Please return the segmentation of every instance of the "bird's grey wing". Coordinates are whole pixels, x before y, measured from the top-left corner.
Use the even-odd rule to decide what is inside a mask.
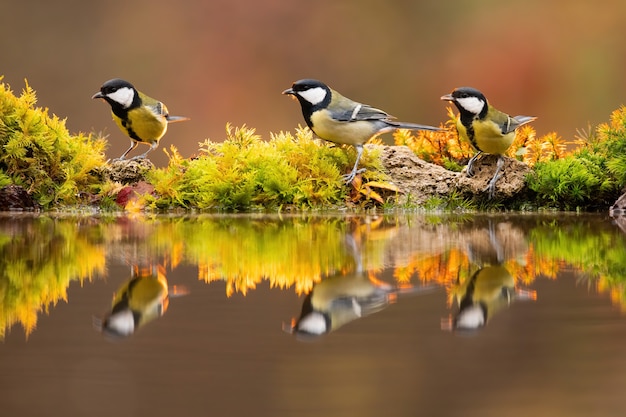
[[[353,121],[389,120],[394,118],[382,110],[360,103],[354,103],[354,106],[340,112],[334,114],[334,116],[337,120],[346,122]]]
[[[524,125],[533,121],[537,119],[537,117],[519,115],[514,117],[508,117],[505,123],[501,124],[502,133],[505,134],[509,133]]]
[[[168,110],[166,106],[161,102],[157,101],[153,103],[146,103],[145,105],[151,109],[155,115],[165,117],[168,123],[172,123],[182,121],[186,121],[190,119],[187,117],[170,115]]]
[[[162,116],[167,117],[168,113],[168,111],[166,107],[163,103],[160,102],[155,100],[150,100],[152,101],[144,101],[144,106],[148,108],[157,116]]]

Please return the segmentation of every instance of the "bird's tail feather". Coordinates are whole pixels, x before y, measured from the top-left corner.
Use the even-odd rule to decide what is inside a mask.
[[[515,116],[514,118],[518,124],[518,127],[531,122],[537,119],[537,117],[531,116],[517,115],[519,116]]]
[[[167,123],[172,123],[177,122],[190,120],[190,118],[182,116],[174,116],[170,115],[166,116]]]
[[[421,130],[434,131],[444,131],[445,129],[438,127],[426,125],[412,123],[404,122],[388,121],[389,125],[397,129]]]

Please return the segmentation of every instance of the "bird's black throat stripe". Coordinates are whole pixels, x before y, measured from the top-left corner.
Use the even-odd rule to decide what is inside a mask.
[[[325,98],[321,102],[314,105],[305,99],[298,95],[296,95],[301,105],[303,116],[309,128],[313,129],[313,123],[311,118],[313,113],[327,108],[331,101],[332,95],[331,91],[327,91]]]
[[[118,105],[112,105],[112,111],[115,116],[119,118],[123,127],[126,131],[129,137],[134,140],[142,142],[142,140],[136,133],[132,128],[132,124],[130,120],[128,115],[129,111]]]
[[[467,135],[470,140],[475,147],[475,132],[473,126],[474,115],[470,113],[462,112],[460,114],[460,119],[463,126],[465,127]]]
[[[121,119],[122,125],[125,129],[130,138],[134,140],[139,141],[141,142],[142,140],[136,133],[132,128],[132,125],[129,119]]]

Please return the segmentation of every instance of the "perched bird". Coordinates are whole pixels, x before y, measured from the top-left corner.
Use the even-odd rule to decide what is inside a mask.
[[[320,138],[334,143],[354,145],[357,152],[357,158],[352,171],[344,177],[346,183],[350,183],[356,175],[364,170],[358,170],[358,164],[363,151],[363,145],[371,138],[379,134],[401,129],[440,131],[438,127],[393,121],[394,117],[379,109],[353,101],[343,96],[320,81],[311,79],[304,79],[295,82],[291,88],[284,90],[283,94],[291,95],[299,100],[304,118],[309,128]]]
[[[149,97],[135,89],[132,84],[124,80],[116,78],[105,82],[97,93],[92,96],[93,99],[103,99],[111,105],[113,119],[122,131],[130,137],[131,145],[122,155],[119,160],[125,159],[126,155],[141,143],[151,146],[146,152],[132,159],[145,158],[148,153],[157,147],[160,139],[166,132],[168,123],[189,120],[189,118],[169,115],[167,108],[162,102]]]
[[[490,197],[494,196],[496,183],[504,162],[503,155],[515,140],[516,129],[537,119],[536,117],[526,116],[518,116],[512,117],[496,109],[488,103],[484,95],[479,91],[470,87],[456,88],[451,94],[444,95],[440,99],[452,102],[459,109],[460,117],[457,121],[456,126],[460,137],[470,142],[477,152],[470,160],[467,167],[467,173],[470,177],[474,175],[473,164],[482,153],[492,154],[498,156],[496,171],[487,188]]]

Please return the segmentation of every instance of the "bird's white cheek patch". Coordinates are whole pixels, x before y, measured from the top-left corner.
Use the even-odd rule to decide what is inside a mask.
[[[325,99],[327,94],[326,90],[320,87],[315,87],[301,92],[297,92],[297,94],[306,100],[313,105],[319,104]]]
[[[480,114],[483,109],[485,105],[484,101],[476,97],[466,97],[457,99],[458,104],[468,111],[474,114]]]
[[[323,315],[314,312],[307,316],[302,319],[298,325],[298,330],[301,331],[316,335],[320,335],[326,333],[327,329],[326,322]]]
[[[134,97],[134,92],[132,88],[124,87],[119,89],[114,92],[107,95],[110,99],[118,103],[123,107],[126,108],[130,107],[133,101]]]

